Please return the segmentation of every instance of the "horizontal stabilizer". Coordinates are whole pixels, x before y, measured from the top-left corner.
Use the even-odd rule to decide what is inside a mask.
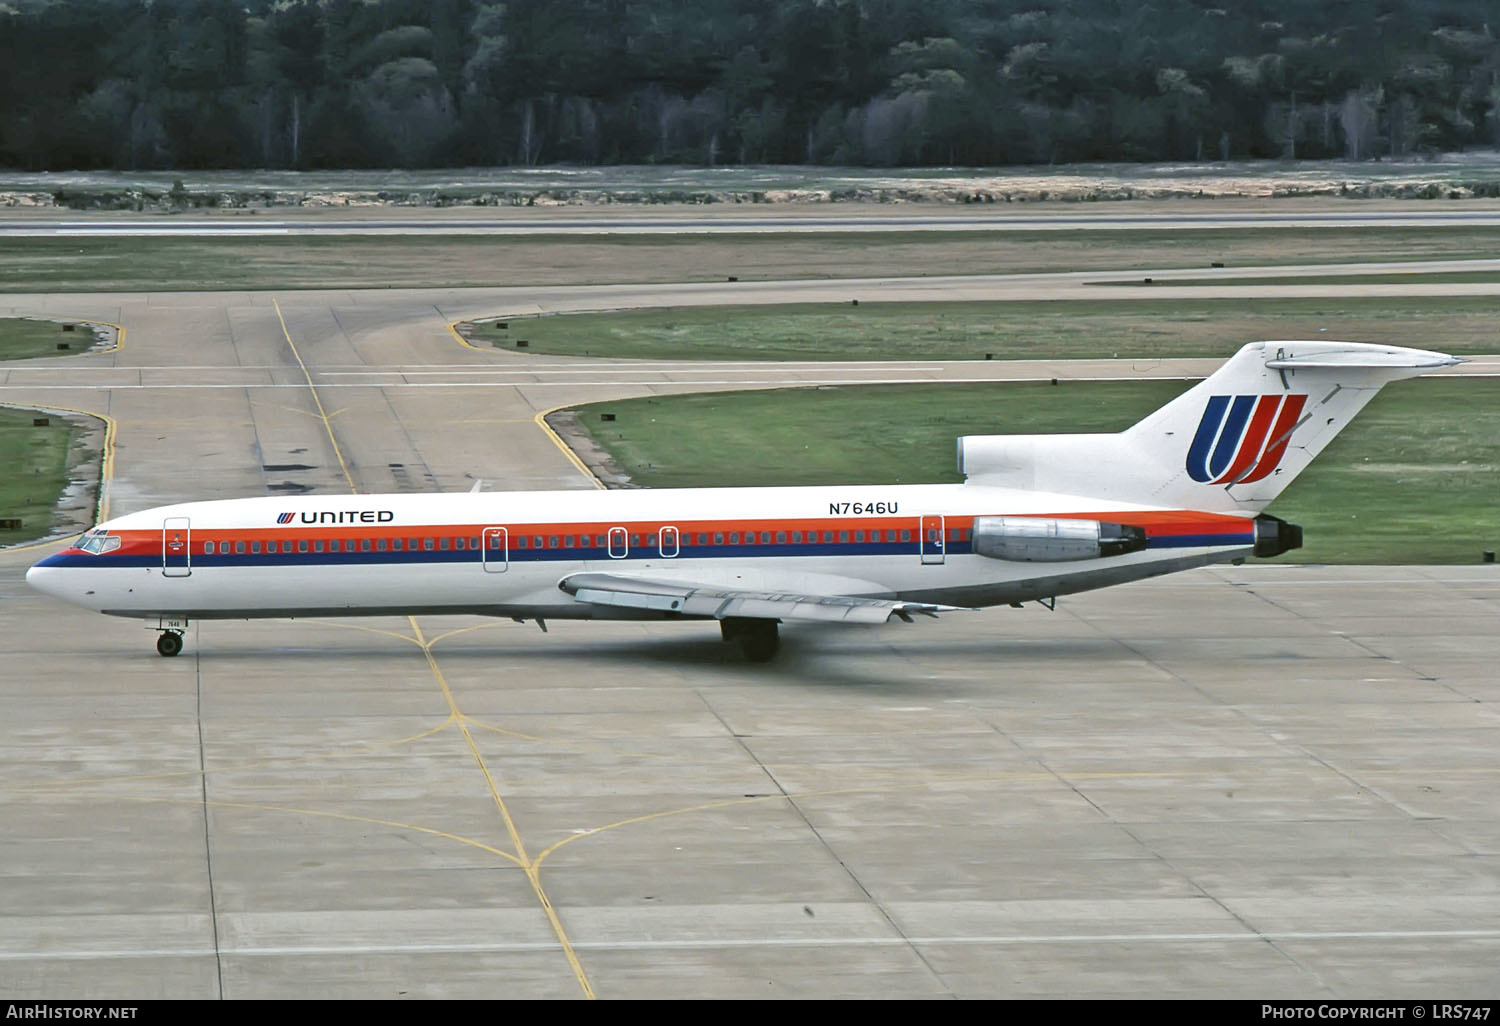
[[[1343,349],[1321,352],[1282,356],[1266,361],[1266,366],[1275,370],[1314,368],[1344,369],[1353,368],[1378,369],[1384,368],[1423,371],[1457,365],[1463,360],[1441,353],[1405,348],[1374,348],[1357,350]]]

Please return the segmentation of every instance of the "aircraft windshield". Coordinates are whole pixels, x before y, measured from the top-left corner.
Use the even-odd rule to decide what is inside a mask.
[[[106,553],[118,549],[121,543],[120,538],[98,530],[92,530],[84,534],[74,546],[80,550],[92,554]]]

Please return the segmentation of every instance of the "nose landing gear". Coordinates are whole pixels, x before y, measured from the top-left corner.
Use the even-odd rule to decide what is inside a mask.
[[[161,632],[157,640],[156,647],[159,654],[164,657],[173,657],[179,654],[183,647],[183,637],[180,632],[171,630]]]
[[[183,616],[161,616],[148,619],[146,625],[147,629],[159,631],[156,648],[161,657],[176,657],[184,647],[183,638],[190,622]]]

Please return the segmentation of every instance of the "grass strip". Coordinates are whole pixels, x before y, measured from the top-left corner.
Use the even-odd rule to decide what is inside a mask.
[[[58,355],[62,353],[87,351],[95,344],[91,326],[72,323],[26,318],[0,318],[0,361],[24,359]]]
[[[0,408],[0,546],[12,545],[40,538],[50,533],[59,499],[69,483],[69,458],[77,430],[67,419],[35,411]],[[20,527],[4,527],[3,522],[19,519]],[[40,418],[49,421],[44,427],[33,423]]]

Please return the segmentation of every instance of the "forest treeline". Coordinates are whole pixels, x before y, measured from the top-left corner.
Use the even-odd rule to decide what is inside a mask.
[[[1090,161],[1171,161],[1255,158],[1394,158],[1500,144],[1500,9],[1495,0],[638,0],[0,0],[0,165],[25,170],[191,168],[344,168],[617,163],[919,165],[992,165]]]

